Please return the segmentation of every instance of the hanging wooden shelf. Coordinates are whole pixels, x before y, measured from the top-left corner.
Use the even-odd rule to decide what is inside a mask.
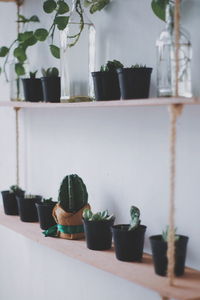
[[[47,237],[45,238],[42,234],[38,223],[27,223],[21,222],[17,216],[7,216],[0,210],[0,224],[14,231],[31,240],[61,253],[69,257],[91,265],[99,269],[113,274],[127,280],[159,293],[161,296],[181,300],[200,300],[200,271],[196,271],[192,269],[186,268],[185,276],[175,279],[175,286],[170,287],[166,278],[165,277],[157,276],[154,272],[151,256],[146,254],[144,256],[143,263],[130,263],[118,261],[115,257],[114,251],[113,249],[105,251],[94,251],[87,249],[85,241],[72,241]]]
[[[148,99],[143,99],[125,100],[103,101],[84,102],[72,103],[57,103],[35,102],[29,102],[21,101],[23,102],[5,101],[0,101],[0,107],[11,107],[16,108],[14,107],[23,108],[59,108],[82,107],[121,107],[144,106],[161,106],[173,104],[180,104],[180,103],[189,105],[200,104],[200,98],[150,98]]]

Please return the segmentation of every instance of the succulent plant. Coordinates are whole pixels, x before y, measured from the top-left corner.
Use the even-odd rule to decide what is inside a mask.
[[[134,64],[136,65],[132,65],[131,68],[146,68],[146,65],[138,64]]]
[[[30,199],[37,198],[39,196],[31,194],[26,194],[25,197],[25,199]]]
[[[46,198],[48,199],[44,198],[42,200],[43,205],[44,204],[52,204],[56,202],[53,202],[52,198]]]
[[[36,77],[36,75],[38,71],[37,70],[33,72],[29,72],[29,75],[31,79],[35,79]]]
[[[10,193],[14,193],[15,195],[19,195],[25,192],[17,185],[13,185],[11,186],[10,187]]]
[[[113,61],[109,61],[105,64],[107,65],[102,65],[100,71],[103,72],[114,72],[117,70],[115,69],[122,68],[124,67],[122,63],[120,61],[114,60]]]
[[[42,71],[42,75],[45,77],[57,77],[59,76],[59,72],[57,68],[54,67],[50,68],[46,69],[46,70],[42,68],[41,73]]]
[[[109,220],[113,218],[114,217],[113,215],[109,215],[108,210],[102,211],[103,212],[98,212],[94,214],[90,209],[84,209],[83,213],[83,217],[85,220],[92,221],[98,221]]]
[[[140,224],[140,211],[137,207],[133,206],[132,205],[130,210],[131,220],[130,225],[128,230],[130,231],[136,229]]]
[[[169,226],[167,226],[165,231],[164,229],[162,232],[162,237],[163,241],[167,242],[168,240],[169,230]],[[174,233],[175,237],[175,241],[178,241],[179,239],[179,235],[176,234],[177,230],[177,228],[175,228]]]
[[[63,180],[60,187],[58,201],[63,209],[67,212],[76,212],[85,206],[88,202],[88,195],[86,187],[83,181],[78,175],[74,174],[70,175],[67,175]]]

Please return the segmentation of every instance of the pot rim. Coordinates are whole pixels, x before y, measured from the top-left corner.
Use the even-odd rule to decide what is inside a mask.
[[[113,224],[112,229],[123,232],[129,232],[127,231],[129,230],[125,230],[131,225],[129,224],[116,224],[118,225],[114,225]],[[140,224],[136,229],[132,231],[128,231],[130,232],[134,232],[134,231],[139,229],[143,229],[146,230],[147,226],[142,224]],[[123,226],[127,228],[126,229],[122,229],[119,227]]]
[[[156,235],[149,236],[149,238],[150,240],[157,241],[165,243],[168,243],[162,239],[162,235],[160,234]],[[189,239],[189,237],[184,235],[179,234],[175,234],[177,235],[182,239],[190,240]]]
[[[83,218],[82,217],[83,222],[87,223],[88,224],[97,224],[104,223],[108,223],[113,221],[114,223],[115,219],[115,216],[114,216],[109,220],[97,220],[99,221],[95,220],[87,220]]]
[[[128,67],[130,68],[120,68],[116,69],[117,73],[122,73],[124,71],[131,71],[135,72],[136,71],[140,71],[141,70],[142,71],[147,70],[148,72],[152,72],[153,70],[153,68],[151,67],[146,67],[134,68]]]

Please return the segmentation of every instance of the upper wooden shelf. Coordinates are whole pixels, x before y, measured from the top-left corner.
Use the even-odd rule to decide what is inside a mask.
[[[9,101],[0,101],[0,107],[11,107],[16,108],[14,107],[23,108],[59,108],[82,107],[120,107],[143,106],[158,106],[174,104],[179,104],[179,103],[192,105],[196,104],[200,104],[200,98],[183,98],[179,97],[181,98],[154,98],[144,99],[124,100],[102,101],[85,102],[71,103],[57,103],[35,102],[27,102],[23,101],[19,102]]]
[[[196,271],[187,267],[184,277],[175,279],[175,284],[172,288],[168,284],[168,280],[164,277],[156,275],[153,268],[152,259],[150,255],[144,254],[143,263],[131,263],[118,261],[115,257],[114,251],[113,249],[105,251],[94,251],[87,249],[85,241],[72,241],[54,238],[46,237],[43,236],[37,223],[22,223],[17,216],[6,216],[0,209],[0,224],[10,229],[35,242],[48,247],[74,259],[78,260],[110,273],[154,291],[165,297],[181,300],[200,300],[200,271]]]

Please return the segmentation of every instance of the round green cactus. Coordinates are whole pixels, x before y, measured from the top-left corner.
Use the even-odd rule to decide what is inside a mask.
[[[67,212],[76,212],[85,206],[88,202],[88,195],[86,187],[83,181],[78,175],[74,174],[70,175],[67,175],[63,180],[60,187],[58,201],[63,209]]]

